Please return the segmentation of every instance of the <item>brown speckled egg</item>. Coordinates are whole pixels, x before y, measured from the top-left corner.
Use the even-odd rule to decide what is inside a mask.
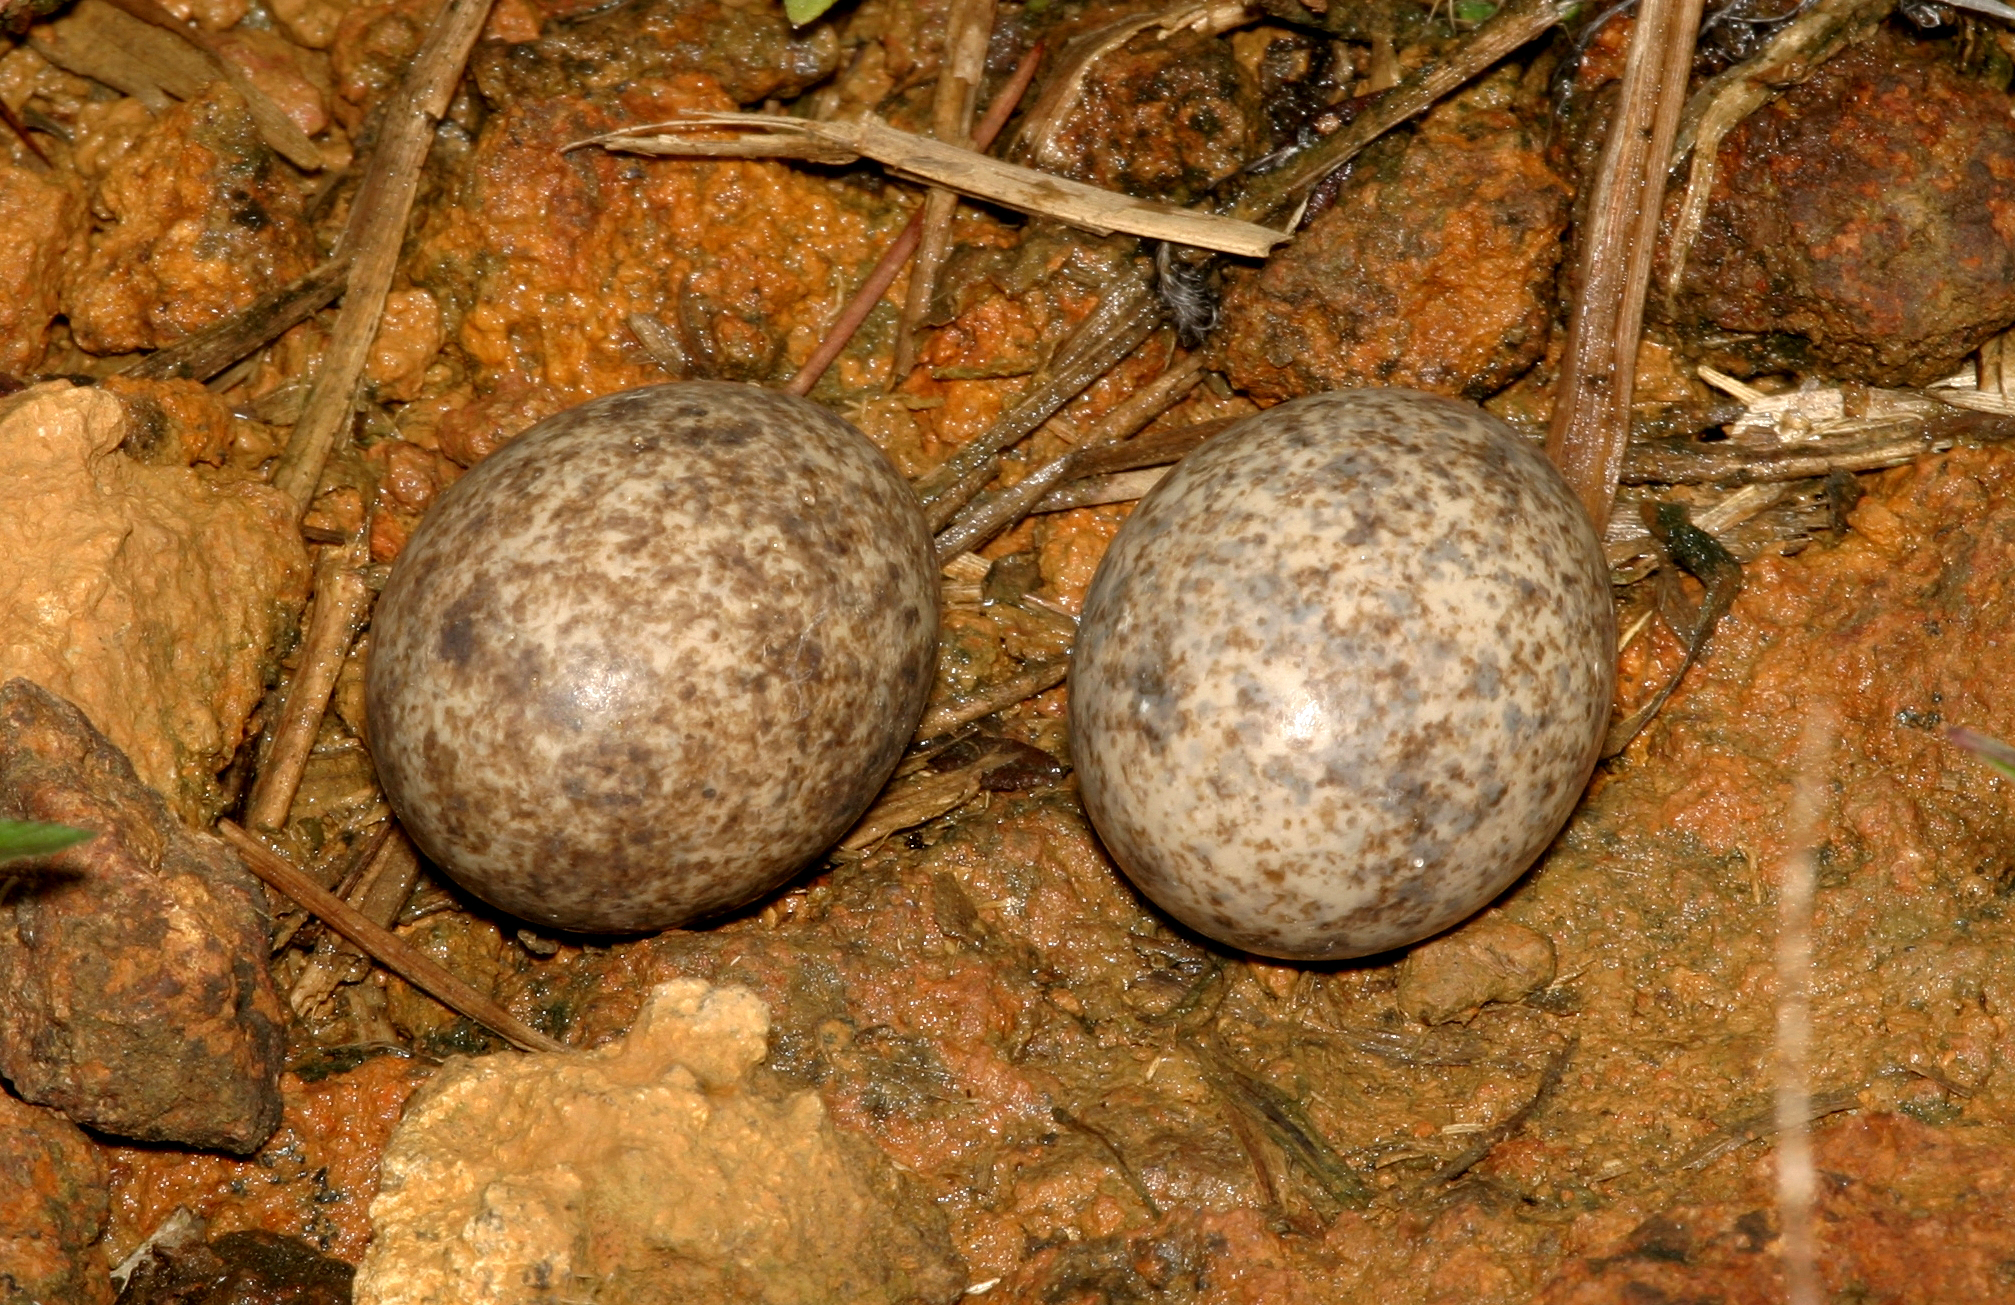
[[[923,712],[936,658],[937,581],[929,534],[911,490],[888,460],[850,425],[805,400],[738,384],[667,384],[595,399],[537,424],[442,495],[399,558],[376,612],[367,693],[374,757],[389,801],[420,847],[471,892],[527,920],[562,930],[624,932],[666,928],[738,906],[776,888],[853,824],[886,780]]]
[[[1396,948],[1444,929],[1486,905],[1533,861],[1569,816],[1591,772],[1607,720],[1614,678],[1614,618],[1604,555],[1583,509],[1551,465],[1502,423],[1471,405],[1402,389],[1311,395],[1247,419],[1197,451],[1145,499],[1116,536],[1087,596],[1070,683],[1070,725],[1085,807],[1116,861],[1155,904],[1199,932],[1249,952],[1294,959],[1342,959]]]

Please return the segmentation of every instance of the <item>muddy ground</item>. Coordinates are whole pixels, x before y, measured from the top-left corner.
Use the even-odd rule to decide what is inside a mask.
[[[1426,948],[1334,966],[1289,966],[1224,952],[1161,918],[1112,867],[1074,798],[1061,686],[981,720],[980,733],[1038,749],[954,809],[821,866],[727,922],[630,940],[541,937],[422,872],[397,931],[539,1030],[581,1048],[620,1038],[655,985],[683,976],[751,988],[771,1011],[756,1093],[815,1092],[834,1124],[893,1164],[920,1227],[940,1228],[976,1299],[1007,1301],[1766,1301],[1783,1297],[1771,1139],[1779,896],[1801,784],[1814,814],[1813,1088],[1819,1269],[1830,1300],[2015,1300],[2015,863],[2012,783],[1945,739],[1950,726],[2015,737],[2015,454],[1986,439],[1846,480],[1809,477],[1745,528],[1743,590],[1664,709],[1597,777],[1552,850],[1483,916]],[[326,153],[321,174],[276,157],[229,86],[134,94],[63,65],[82,6],[37,17],[0,61],[0,98],[28,130],[0,174],[0,362],[12,386],[58,376],[118,400],[76,443],[0,438],[1,473],[79,489],[41,504],[45,525],[0,564],[0,600],[28,633],[0,648],[0,678],[22,674],[75,701],[188,825],[241,813],[295,666],[314,556],[356,538],[376,584],[440,489],[538,418],[595,395],[675,378],[787,381],[919,199],[872,168],[646,159],[560,146],[690,108],[762,107],[926,126],[947,8],[864,0],[798,32],[762,0],[502,1],[437,138],[350,438],[297,536],[266,484],[329,335],[330,309],[206,384],[117,373],[309,269],[340,233],[380,107],[423,36],[426,4],[198,0],[192,15]],[[1694,375],[1703,361],[1764,388],[1930,385],[2015,322],[2015,152],[2007,32],[1951,13],[1930,29],[1892,16],[1732,132],[1685,274],[1652,303],[1639,427],[1695,450],[1723,444],[1730,403]],[[1353,163],[1269,264],[1212,264],[1222,318],[1200,344],[1164,326],[1010,455],[1004,484],[1055,454],[1189,350],[1207,375],[1148,435],[1344,385],[1407,384],[1484,402],[1531,435],[1544,432],[1588,175],[1630,27],[1627,17],[1537,41]],[[0,1175],[25,1194],[0,1215],[0,1300],[108,1301],[108,1272],[182,1206],[221,1236],[263,1229],[350,1264],[366,1251],[379,1157],[407,1099],[451,1056],[512,1055],[494,1035],[357,959],[287,1011],[279,1129],[248,1157],[79,1128],[5,1094]],[[1227,193],[1256,159],[1318,139],[1401,73],[1448,55],[1480,15],[1332,1],[1207,34],[1137,37],[1097,64],[1044,158],[1079,179],[1187,205]],[[901,279],[811,395],[856,423],[910,476],[932,469],[1003,411],[1139,248],[968,205],[910,375],[889,381]],[[1128,504],[1037,514],[982,548],[984,581],[949,580],[935,702],[954,702],[1062,653],[1097,562]],[[350,653],[277,844],[332,885],[385,821],[360,704],[368,632]],[[982,101],[1039,37],[1053,69],[1069,40],[1142,6],[1033,3],[998,10]],[[1655,579],[1620,588],[1620,715],[1679,669],[1684,648],[1649,608]],[[283,999],[334,941],[278,902],[270,970]],[[29,599],[96,586],[123,597],[42,638]],[[63,570],[144,508],[157,555]],[[1702,41],[1701,81],[1762,40],[1730,18]],[[83,629],[139,670],[98,674],[68,654]],[[676,350],[646,348],[633,315],[669,330]]]

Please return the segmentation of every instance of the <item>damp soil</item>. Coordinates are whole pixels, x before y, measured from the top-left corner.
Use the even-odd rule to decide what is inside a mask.
[[[978,734],[1042,752],[946,813],[808,873],[738,917],[640,939],[543,938],[424,873],[397,931],[539,1030],[583,1048],[621,1038],[654,986],[682,976],[753,989],[771,1011],[759,1091],[816,1091],[836,1127],[873,1145],[941,1215],[972,1288],[990,1302],[1548,1302],[1781,1300],[1772,1113],[1779,886],[1788,857],[1813,849],[1813,1137],[1820,1274],[1832,1300],[2015,1300],[2015,783],[1945,741],[1950,726],[2015,738],[2015,452],[1965,446],[1861,478],[1830,530],[1784,531],[1747,552],[1741,594],[1660,714],[1596,779],[1552,849],[1479,920],[1431,947],[1334,966],[1287,966],[1225,951],[1162,918],[1113,867],[1076,802],[1061,686],[979,721]],[[800,32],[760,0],[635,0],[613,8],[503,0],[437,141],[353,430],[306,522],[311,542],[366,534],[372,564],[390,565],[440,489],[536,420],[596,394],[672,379],[788,380],[920,199],[869,168],[647,159],[561,146],[691,109],[757,107],[926,125],[947,6],[863,0]],[[1713,362],[1767,386],[1936,380],[2015,319],[2003,265],[2015,240],[2007,35],[1968,20],[1928,33],[1895,20],[1731,138],[1693,279],[1655,313],[1642,420],[1683,422],[1715,398],[1666,358]],[[109,379],[115,371],[306,269],[339,231],[351,198],[342,174],[303,176],[263,147],[228,87],[157,106],[51,63],[36,42],[60,9],[0,58],[0,95],[54,160],[1,166],[0,351],[11,377],[101,380],[143,435],[115,456],[233,492],[271,467],[329,335],[326,311],[210,384]],[[1267,265],[1211,267],[1225,310],[1205,379],[1149,435],[1340,385],[1402,383],[1485,401],[1522,426],[1544,426],[1573,256],[1573,219],[1629,21],[1539,43],[1368,153],[1320,197],[1302,237]],[[450,1057],[515,1054],[474,1024],[358,961],[328,998],[291,1017],[280,1129],[249,1158],[67,1132],[47,1145],[50,1197],[115,1265],[182,1206],[222,1233],[276,1232],[352,1264],[368,1246],[378,1160],[407,1099]],[[1422,6],[1329,3],[1218,35],[1132,40],[1102,65],[1047,156],[1057,172],[1186,204],[1222,191],[1249,163],[1332,131],[1357,100],[1463,36]],[[901,279],[811,395],[858,425],[910,476],[930,471],[1007,408],[1136,247],[968,206],[910,376],[888,385]],[[966,697],[1057,654],[1126,503],[1034,515],[981,550],[985,581],[948,590],[934,702]],[[276,1],[203,9],[205,26],[255,35],[262,83],[336,159],[369,147],[379,107],[422,38],[425,4]],[[345,668],[283,837],[296,861],[331,883],[384,817],[360,703],[367,635]],[[242,759],[163,760],[150,779],[203,820],[233,806],[287,681],[301,570],[290,558],[256,708],[239,664],[200,704]],[[1187,347],[1164,327],[1007,457],[1003,484],[1062,451]],[[989,53],[988,91],[1038,37],[1052,54],[1139,4],[1004,4]],[[1685,651],[1656,619],[1621,652],[1618,713],[1659,689]],[[1875,274],[1870,249],[1910,210],[1940,213],[1902,271],[1944,289],[1922,295]],[[308,963],[319,929],[282,910],[273,973],[284,995]],[[1829,207],[1816,179],[1851,155],[1854,203]],[[82,1275],[46,1270],[64,1300],[110,1299]],[[1814,720],[1831,741],[1815,766],[1801,749]],[[1815,832],[1793,828],[1802,784]]]

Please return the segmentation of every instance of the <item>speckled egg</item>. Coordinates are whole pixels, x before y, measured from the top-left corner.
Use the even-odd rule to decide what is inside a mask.
[[[1339,959],[1384,951],[1439,932],[1485,906],[1531,863],[1564,823],[1588,780],[1606,724],[1614,679],[1614,619],[1605,558],[1584,510],[1548,461],[1502,423],[1472,405],[1411,391],[1367,389],[1311,395],[1247,419],[1198,450],[1144,500],[1116,536],[1087,595],[1070,683],[1070,725],[1085,807],[1116,861],[1153,902],[1196,931],[1249,952],[1290,959]]]
[[[367,694],[374,759],[390,803],[419,846],[469,891],[524,919],[562,930],[628,932],[667,928],[744,904],[778,886],[845,832],[883,785],[922,714],[935,666],[937,581],[929,534],[910,487],[856,429],[807,401],[743,385],[697,382],[657,386],[598,398],[539,423],[457,482],[433,507],[396,563],[375,615]]]

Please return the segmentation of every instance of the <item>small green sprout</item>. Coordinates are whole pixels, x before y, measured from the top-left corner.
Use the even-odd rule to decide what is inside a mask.
[[[1947,740],[1974,754],[2007,776],[2015,779],[2015,747],[1994,738],[1963,727],[1955,727],[1947,731]]]
[[[1457,0],[1453,7],[1453,14],[1458,22],[1467,25],[1479,24],[1493,16],[1497,12],[1498,6],[1485,0]]]
[[[48,856],[96,837],[95,832],[56,823],[27,821],[0,820],[0,863],[26,858]]]
[[[801,27],[815,20],[831,9],[836,0],[785,0],[785,10],[787,17],[793,26]]]

